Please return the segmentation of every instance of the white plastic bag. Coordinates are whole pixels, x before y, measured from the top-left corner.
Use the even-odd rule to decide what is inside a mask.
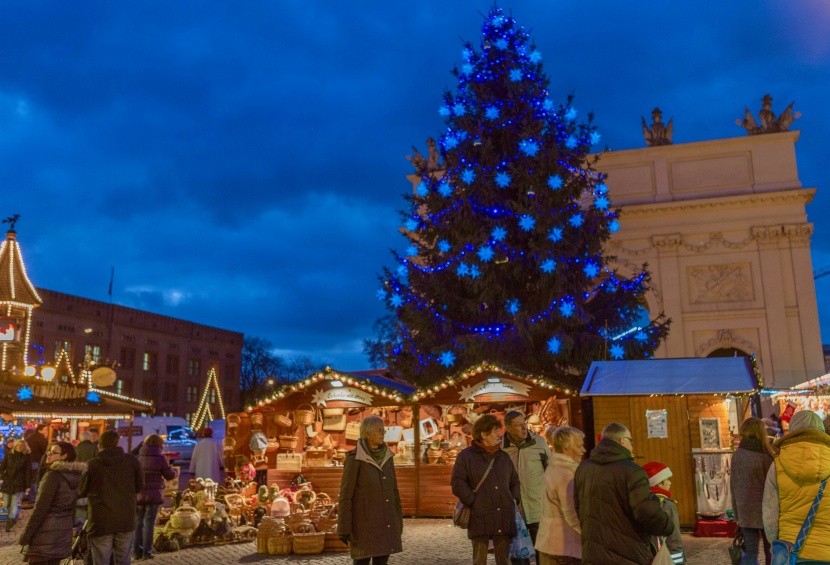
[[[527,559],[535,555],[535,551],[532,539],[519,510],[517,505],[515,508],[515,517],[517,533],[511,542],[509,555],[511,559]]]

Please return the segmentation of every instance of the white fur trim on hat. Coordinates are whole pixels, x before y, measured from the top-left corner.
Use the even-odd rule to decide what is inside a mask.
[[[673,476],[671,471],[669,467],[666,467],[649,478],[649,486],[652,487],[657,485]]]

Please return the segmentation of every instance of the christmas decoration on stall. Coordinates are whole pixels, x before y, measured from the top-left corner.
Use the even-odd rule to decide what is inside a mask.
[[[430,144],[430,156],[409,158],[416,169],[415,188],[402,215],[406,252],[394,254],[396,266],[384,268],[379,296],[395,315],[396,337],[386,342],[387,366],[422,386],[440,381],[444,376],[485,359],[577,384],[593,360],[649,358],[667,334],[669,321],[661,314],[650,320],[642,305],[651,283],[646,268],[628,278],[611,269],[602,246],[619,227],[619,210],[613,209],[603,175],[596,171],[588,150],[600,140],[590,118],[581,124],[572,99],[557,105],[551,99],[539,49],[528,43],[528,34],[500,9],[494,6],[484,20],[480,50],[468,43],[463,47],[461,67],[452,71],[458,82],[456,92],[446,92],[439,110],[447,125],[438,142]]]
[[[191,428],[198,431],[205,424],[215,419],[210,407],[211,401],[211,391],[219,408],[218,419],[225,419],[225,413],[224,404],[215,368],[211,367],[208,372],[207,377],[200,400],[198,408],[191,421]]]

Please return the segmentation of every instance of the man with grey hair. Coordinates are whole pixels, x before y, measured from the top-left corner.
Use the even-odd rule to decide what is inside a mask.
[[[580,464],[575,473],[575,503],[582,533],[582,561],[584,565],[613,563],[647,565],[653,562],[656,549],[651,545],[650,536],[668,536],[674,531],[674,524],[670,518],[661,508],[660,503],[650,489],[647,475],[643,469],[633,461],[631,433],[624,424],[614,422],[607,425],[603,431],[601,440],[591,452],[589,458]]]

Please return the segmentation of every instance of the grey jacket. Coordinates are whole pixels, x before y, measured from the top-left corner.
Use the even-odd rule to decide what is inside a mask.
[[[731,466],[730,485],[732,496],[732,505],[737,523],[740,527],[759,529],[763,528],[762,507],[762,502],[766,477],[773,460],[771,456],[764,452],[739,446],[733,454]]]
[[[540,436],[528,431],[526,439],[518,445],[511,441],[508,434],[504,434],[503,449],[510,457],[519,475],[521,495],[521,508],[526,523],[531,524],[537,523],[541,520],[544,489],[544,475],[550,456],[550,451],[544,439]]]

